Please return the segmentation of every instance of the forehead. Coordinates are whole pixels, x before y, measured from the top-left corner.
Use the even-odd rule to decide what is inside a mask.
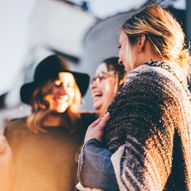
[[[97,67],[95,75],[97,75],[101,73],[106,72],[104,73],[108,72],[108,71],[107,67],[105,63],[102,63]]]
[[[74,78],[72,74],[68,72],[59,72],[58,75],[58,79],[63,81],[67,81],[65,80],[70,81],[74,81]]]
[[[123,30],[120,32],[119,43],[121,43],[125,41],[125,43],[128,39],[128,38],[125,32]]]

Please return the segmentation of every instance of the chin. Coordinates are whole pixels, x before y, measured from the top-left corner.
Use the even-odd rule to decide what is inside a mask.
[[[67,109],[61,109],[57,112],[62,113],[66,112]]]
[[[58,107],[60,108],[55,108],[54,112],[61,113],[63,113],[68,109],[64,107]]]
[[[95,109],[98,114],[99,117],[103,117],[105,113],[103,109],[104,108],[99,107],[101,108]]]
[[[95,104],[94,102],[93,107],[96,111],[99,111],[102,105],[103,104]]]

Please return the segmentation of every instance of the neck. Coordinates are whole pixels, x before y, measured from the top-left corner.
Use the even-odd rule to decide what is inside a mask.
[[[142,64],[147,63],[151,61],[162,61],[161,57],[157,55],[151,54],[144,54],[146,55],[142,57],[141,62]]]
[[[67,119],[66,118],[66,114],[65,113],[61,114],[63,113],[55,113],[51,112],[51,113],[47,115],[43,123],[43,126],[61,126],[59,125],[63,124],[63,120]]]
[[[160,55],[155,52],[152,47],[149,41],[146,41],[146,43],[144,48],[141,52],[140,51],[138,56],[137,59],[137,65],[134,67],[138,67],[138,66],[151,61],[161,61],[163,60]]]

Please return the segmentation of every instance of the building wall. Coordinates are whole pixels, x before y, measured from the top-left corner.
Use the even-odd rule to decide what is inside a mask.
[[[38,0],[30,20],[30,26],[28,34],[28,38],[25,49],[25,54],[23,62],[23,66],[18,77],[15,81],[15,86],[11,91],[7,93],[5,100],[5,108],[0,110],[0,125],[4,118],[5,119],[20,117],[29,113],[28,107],[23,106],[20,100],[20,88],[23,83],[28,82],[33,80],[33,76],[34,70],[37,64],[42,59],[50,54],[55,52],[51,50],[55,50],[66,56],[66,59],[73,70],[80,71],[83,63],[80,63],[79,61],[83,55],[83,40],[84,36],[91,26],[95,23],[97,19],[93,16],[89,14],[85,11],[73,5],[63,2],[52,0]]]
[[[113,16],[98,22],[89,30],[84,39],[84,55],[81,61],[82,65],[82,66],[86,71],[88,69],[89,74],[93,77],[97,67],[102,61],[103,60],[109,57],[118,56],[118,43],[120,28],[123,23],[132,15],[132,12],[127,12],[129,13],[124,13]],[[93,104],[93,100],[92,98],[90,88],[85,97],[86,103],[87,108],[91,111],[93,110],[92,106]]]

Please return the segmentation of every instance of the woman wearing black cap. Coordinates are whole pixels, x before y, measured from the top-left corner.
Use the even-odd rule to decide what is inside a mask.
[[[32,114],[29,116],[24,118],[13,120],[8,124],[5,131],[5,135],[12,151],[11,172],[11,186],[10,190],[25,191],[71,191],[75,189],[77,165],[76,160],[76,154],[83,140],[86,128],[90,122],[95,119],[93,115],[79,113],[79,109],[81,97],[85,94],[89,84],[89,77],[87,74],[74,72],[70,70],[65,62],[60,56],[52,55],[40,62],[35,71],[34,80],[33,82],[25,84],[21,87],[21,99],[23,102],[32,106]]]

